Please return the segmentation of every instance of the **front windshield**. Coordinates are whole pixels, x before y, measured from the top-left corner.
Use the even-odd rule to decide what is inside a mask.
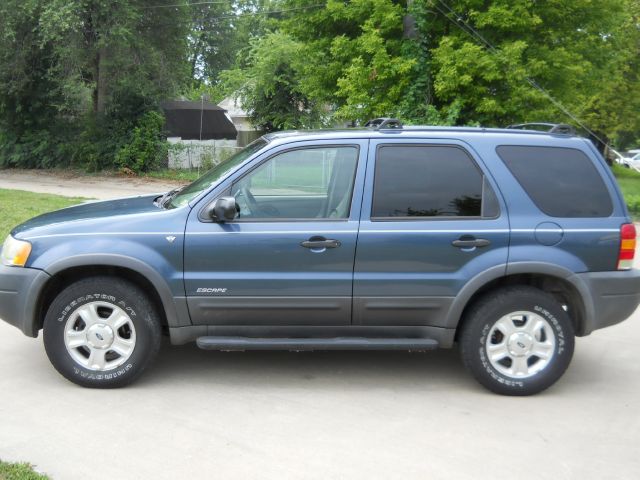
[[[264,147],[268,142],[262,138],[253,142],[237,153],[228,159],[215,166],[195,181],[178,192],[171,200],[166,208],[178,208],[183,206],[229,173],[243,162],[249,157]]]

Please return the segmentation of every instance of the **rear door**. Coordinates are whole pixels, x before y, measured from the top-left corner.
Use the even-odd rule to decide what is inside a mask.
[[[486,168],[468,145],[458,141],[444,140],[381,140],[371,142],[356,259],[354,274],[354,324],[371,325],[415,325],[446,326],[445,319],[454,297],[472,277],[492,267],[506,268],[509,237],[509,227],[506,209]]]
[[[217,223],[203,220],[195,208],[188,221],[185,245],[185,284],[189,309],[194,324],[223,325],[271,325],[275,326],[346,325],[351,323],[353,269],[367,148],[367,140],[338,140],[329,142],[301,142],[272,149],[254,162],[249,169],[237,175],[226,189],[208,199],[207,204],[222,196],[234,195],[240,208],[239,218],[231,222]]]

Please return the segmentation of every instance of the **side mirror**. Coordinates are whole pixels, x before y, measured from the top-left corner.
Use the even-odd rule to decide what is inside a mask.
[[[236,218],[239,210],[238,206],[234,197],[230,196],[224,196],[226,197],[221,197],[216,200],[209,212],[212,219],[218,222],[230,221]]]

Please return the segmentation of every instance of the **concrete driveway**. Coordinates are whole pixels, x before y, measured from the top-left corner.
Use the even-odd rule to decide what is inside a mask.
[[[0,459],[29,461],[56,479],[222,479],[226,478],[323,479],[494,479],[637,479],[640,472],[640,360],[640,310],[631,320],[578,341],[573,363],[560,383],[542,395],[526,398],[503,398],[483,390],[464,371],[455,351],[439,351],[426,354],[337,352],[315,353],[254,352],[250,353],[216,353],[200,351],[194,346],[164,347],[157,364],[139,382],[126,389],[107,391],[82,389],[66,381],[50,367],[40,340],[30,339],[6,324],[0,323]]]

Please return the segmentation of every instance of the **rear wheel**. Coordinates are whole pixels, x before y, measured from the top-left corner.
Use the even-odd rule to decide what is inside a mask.
[[[64,289],[56,298],[48,310],[44,323],[44,343],[47,355],[56,370],[69,380],[82,386],[98,388],[115,388],[131,383],[149,366],[159,351],[161,338],[160,320],[155,308],[143,292],[135,285],[127,281],[113,277],[94,277],[79,281]]]
[[[532,395],[549,387],[563,375],[571,360],[574,348],[574,330],[570,318],[557,300],[547,293],[531,287],[520,286],[506,288],[490,294],[478,302],[466,316],[459,339],[464,364],[480,383],[494,392],[506,395]]]

